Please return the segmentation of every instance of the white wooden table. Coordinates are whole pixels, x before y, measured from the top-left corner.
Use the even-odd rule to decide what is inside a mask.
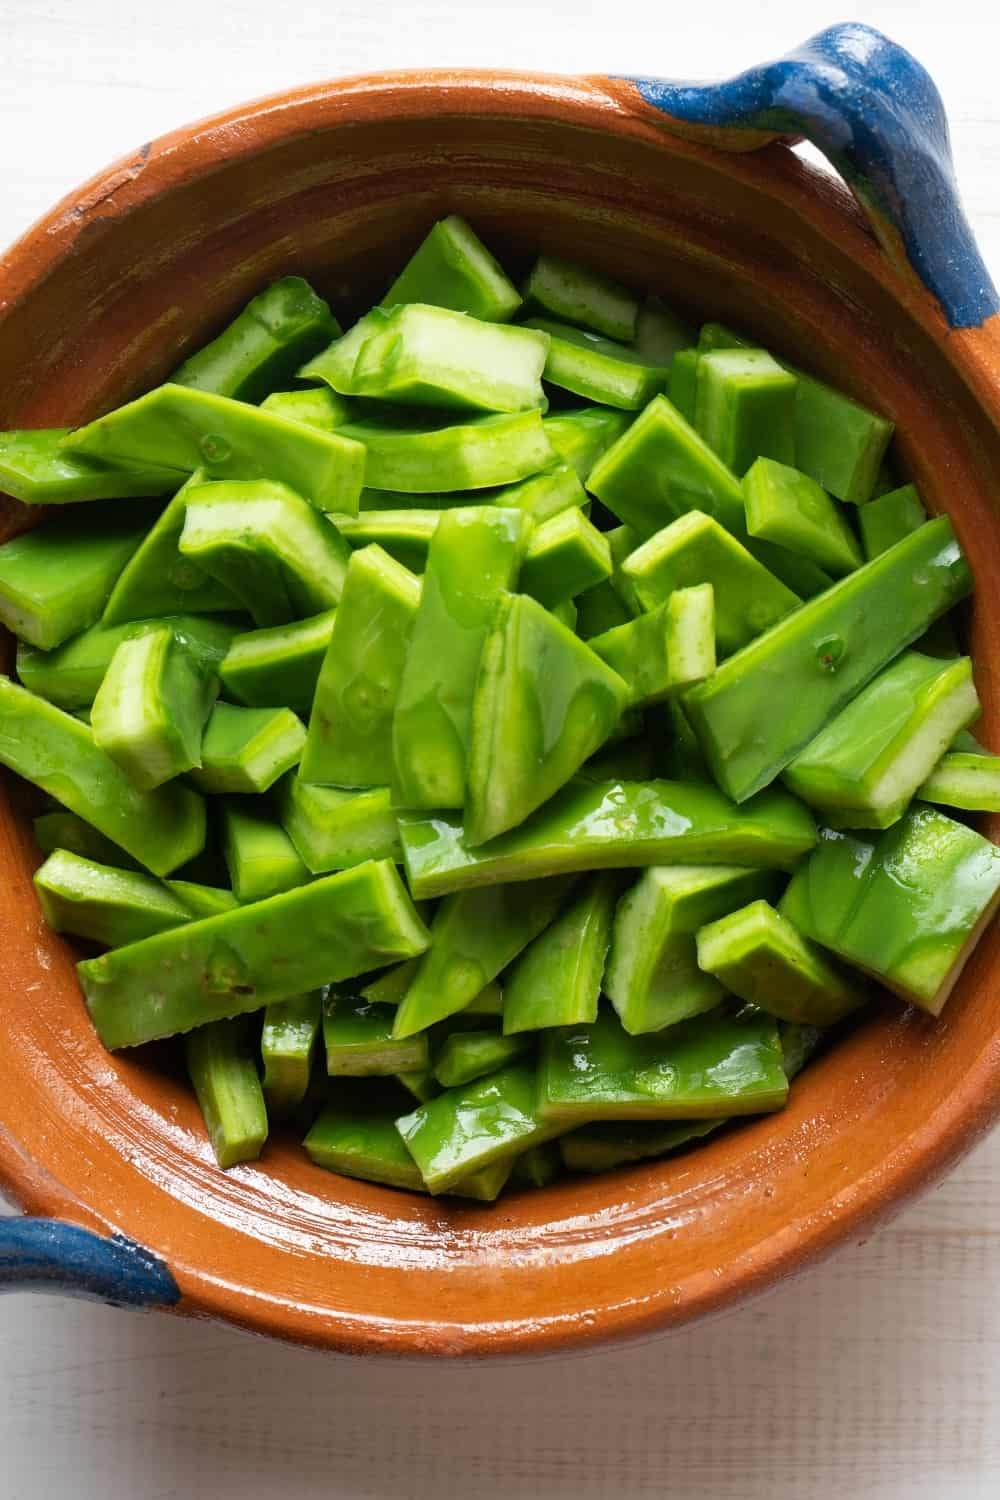
[[[226,1329],[36,1297],[10,1297],[0,1305],[0,1493],[7,1500],[54,1500],[65,1495],[121,1500],[384,1497],[388,1500],[671,1496],[678,1500],[987,1500],[1000,1490],[1000,1133],[957,1169],[946,1184],[872,1239],[751,1307],[652,1345],[565,1362],[491,1368],[400,1367],[327,1358],[251,1339]],[[116,155],[176,124],[256,95],[335,73],[438,63],[712,77],[777,53],[843,16],[842,7],[811,0],[718,0],[697,8],[657,0],[507,0],[493,8],[479,0],[173,0],[161,7],[120,0],[0,0],[4,59],[0,103],[0,243],[11,239],[60,195]],[[895,36],[932,68],[949,108],[961,181],[981,245],[1000,277],[1000,102],[995,84],[1000,12],[976,0],[870,0],[859,16]]]

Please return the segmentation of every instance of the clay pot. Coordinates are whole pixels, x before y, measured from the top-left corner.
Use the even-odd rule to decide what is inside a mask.
[[[88,418],[152,386],[273,276],[306,274],[348,317],[372,300],[437,216],[458,211],[516,268],[539,248],[569,255],[692,311],[729,320],[895,419],[900,457],[931,509],[950,513],[980,584],[970,625],[987,740],[999,741],[1000,598],[988,582],[1000,545],[1000,393],[996,299],[954,200],[936,93],[912,59],[864,28],[835,28],[798,58],[713,90],[509,74],[414,73],[344,80],[275,97],[177,132],[135,153],[62,202],[0,261],[0,426],[67,424]],[[0,793],[0,1007],[0,1180],[27,1212],[68,1222],[30,1245],[36,1272],[123,1299],[218,1316],[267,1333],[345,1351],[444,1354],[524,1354],[652,1333],[731,1304],[853,1239],[941,1172],[993,1122],[1000,1104],[1000,927],[987,934],[938,1023],[889,1000],[801,1078],[784,1112],[739,1126],[676,1158],[514,1195],[489,1208],[438,1202],[343,1179],[311,1166],[295,1140],[277,1137],[258,1165],[217,1170],[188,1086],[168,1068],[103,1050],[90,1027],[73,972],[73,946],[46,931],[30,881],[37,861],[24,788],[5,775]],[[825,144],[874,210],[878,235],[843,185],[767,136],[776,124]],[[6,1224],[7,1274],[32,1274],[12,1239],[38,1226]],[[0,500],[6,535],[26,522],[22,508]]]

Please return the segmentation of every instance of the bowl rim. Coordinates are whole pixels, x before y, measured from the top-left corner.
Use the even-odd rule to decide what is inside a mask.
[[[120,219],[155,198],[210,173],[220,156],[249,158],[274,145],[336,125],[452,113],[551,119],[658,141],[674,151],[718,161],[717,149],[679,139],[611,81],[540,73],[449,70],[361,74],[271,94],[176,129],[116,161],[58,202],[0,257],[0,317],[19,304],[72,253],[79,235],[98,218]],[[491,1331],[456,1350],[450,1335],[363,1333],[349,1316],[324,1318],[321,1326],[289,1333],[283,1318],[284,1303],[261,1296],[251,1308],[235,1314],[227,1292],[204,1267],[184,1265],[184,1312],[209,1313],[269,1334],[337,1349],[416,1355],[520,1355],[647,1336],[743,1300],[792,1271],[803,1271],[840,1245],[858,1237],[940,1176],[985,1133],[1000,1113],[1000,1047],[995,1040],[975,1057],[947,1101],[822,1216],[811,1213],[789,1222],[729,1268],[725,1281],[705,1277],[679,1307],[639,1298],[602,1311],[600,1328],[563,1321]],[[914,280],[887,260],[846,188],[820,170],[777,145],[734,168],[791,199],[806,218],[847,238],[854,252],[929,331],[997,422],[1000,400],[995,365],[964,335],[950,335],[937,305]],[[56,1212],[74,1218],[74,1201],[5,1133],[0,1130],[0,1186],[32,1213]],[[93,1228],[93,1212],[80,1203],[77,1220]]]

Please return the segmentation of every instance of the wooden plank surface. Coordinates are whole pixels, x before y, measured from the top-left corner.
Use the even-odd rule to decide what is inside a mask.
[[[570,1361],[482,1368],[395,1366],[331,1359],[259,1341],[227,1330],[37,1297],[8,1297],[0,1305],[0,1494],[7,1500],[50,1500],[70,1494],[112,1500],[329,1498],[486,1500],[666,1496],[681,1500],[992,1500],[1000,1491],[1000,1147],[999,1134],[968,1158],[945,1183],[867,1243],[846,1249],[820,1269],[743,1310],[653,1344]],[[712,76],[782,50],[844,15],[839,6],[775,0],[763,9],[728,0],[694,9],[643,0],[508,0],[496,8],[473,0],[296,1],[177,0],[158,8],[117,0],[0,0],[5,79],[0,94],[0,244],[10,240],[57,197],[113,157],[159,132],[239,100],[321,76],[391,67],[445,64]],[[987,257],[1000,276],[1000,102],[995,83],[1000,16],[975,3],[872,2],[863,17],[901,40],[933,69],[948,106],[965,201]]]

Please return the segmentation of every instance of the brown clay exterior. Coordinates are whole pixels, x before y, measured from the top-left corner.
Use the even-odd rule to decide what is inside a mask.
[[[731,156],[673,138],[641,107],[606,82],[522,75],[436,73],[352,79],[274,98],[176,133],[136,153],[63,202],[0,261],[0,427],[80,421],[153,384],[269,277],[294,270],[314,277],[339,308],[373,294],[437,215],[458,210],[514,259],[540,247],[573,255],[675,301],[736,322],[889,414],[899,425],[902,457],[932,507],[950,512],[980,581],[971,631],[987,739],[999,745],[1000,595],[988,584],[1000,541],[995,475],[1000,471],[1000,328],[948,334],[938,308],[914,280],[892,269],[845,190],[779,145]],[[0,789],[0,1006],[0,1181],[26,1210],[129,1236],[164,1257],[181,1285],[181,1313],[220,1316],[255,1330],[336,1350],[435,1355],[523,1355],[654,1333],[732,1304],[854,1239],[943,1171],[991,1125],[1000,1110],[1000,926],[984,940],[940,1022],[887,1003],[804,1076],[784,1113],[743,1126],[675,1159],[514,1196],[484,1209],[430,1201],[332,1176],[311,1165],[293,1140],[275,1140],[260,1165],[217,1171],[187,1088],[168,1068],[105,1053],[91,1031],[75,980],[72,947],[47,931],[32,890],[33,848],[26,795],[7,778]],[[25,524],[22,508],[0,500],[0,535]]]

